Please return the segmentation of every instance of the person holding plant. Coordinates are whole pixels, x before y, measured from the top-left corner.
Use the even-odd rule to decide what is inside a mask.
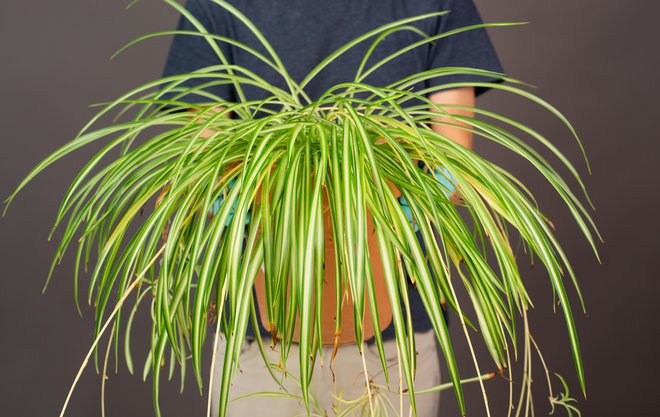
[[[446,14],[415,22],[417,29],[431,36],[482,22],[472,0],[405,1],[401,0],[349,0],[327,1],[233,0],[231,4],[249,17],[271,43],[294,79],[299,81],[326,56],[350,40],[380,25],[405,17],[446,10]],[[352,301],[349,296],[342,309],[342,334],[334,334],[335,322],[334,254],[330,218],[325,217],[326,234],[326,279],[323,295],[323,367],[318,362],[314,372],[315,403],[320,413],[336,410],[343,401],[358,398],[364,391],[363,359],[355,347],[356,340],[353,331]],[[429,44],[414,48],[370,74],[363,82],[372,85],[384,86],[411,74],[438,67],[469,67],[502,72],[502,68],[486,31],[478,28],[448,36]],[[236,374],[230,393],[233,399],[259,391],[282,392],[263,364],[255,339],[255,330],[275,347],[267,350],[271,361],[277,362],[277,335],[272,333],[265,313],[264,274],[262,269],[255,284],[258,313],[263,325],[258,329],[248,328],[240,360],[241,371]],[[416,375],[415,389],[429,388],[440,383],[440,354],[437,340],[415,287],[409,284],[411,319],[415,332],[419,366]],[[378,247],[370,236],[369,247],[378,303],[380,329],[374,329],[367,307],[364,320],[365,360],[377,369],[380,363],[373,339],[375,331],[382,332],[388,363],[396,370],[397,354],[389,302],[383,280]],[[229,37],[260,50],[261,45],[242,23],[212,0],[189,0],[185,8],[210,32]],[[164,70],[164,76],[185,73],[220,63],[204,37],[177,34],[173,40]],[[369,40],[340,57],[304,88],[309,97],[316,99],[332,86],[353,80],[363,58],[373,40]],[[465,87],[453,83],[501,80],[484,77],[459,74],[434,78],[415,88],[443,85],[448,87],[432,94],[427,98],[439,105],[453,104],[474,107],[476,96],[486,91],[488,87]],[[230,402],[227,416],[257,415],[267,410],[269,416],[290,416],[306,412],[299,399],[264,396]],[[224,42],[217,42],[218,46],[233,63],[247,68],[274,85],[285,88],[284,81],[277,73],[244,51]],[[370,64],[419,40],[419,34],[410,30],[395,32],[384,38],[371,53]],[[473,149],[471,133],[456,126],[462,124],[444,114],[434,119],[437,123],[431,126],[435,131],[468,148]],[[439,391],[417,397],[417,416],[437,416],[439,411]],[[459,194],[447,170],[433,172],[450,201],[460,203]],[[232,102],[237,101],[236,91],[228,84],[210,86],[213,94]],[[390,390],[381,390],[396,407],[399,401],[398,374],[390,371]],[[296,394],[296,360],[286,364],[288,374],[286,389]],[[244,89],[245,100],[264,99],[268,93],[247,84]],[[416,223],[401,193],[390,183],[410,221]],[[186,16],[181,16],[177,30],[198,30]],[[369,377],[375,386],[385,386],[381,373],[375,373]],[[448,113],[473,116],[472,112],[447,108]],[[186,96],[190,102],[209,101],[204,96]],[[218,353],[223,353],[223,339],[219,338]],[[215,205],[216,212],[224,201],[219,198]],[[417,235],[423,248],[424,242],[415,224]],[[204,83],[204,79],[197,78],[188,82]],[[374,229],[369,217],[367,230]],[[249,212],[244,224],[251,222]],[[327,366],[329,358],[333,358],[332,366]],[[217,398],[212,409],[217,409]]]

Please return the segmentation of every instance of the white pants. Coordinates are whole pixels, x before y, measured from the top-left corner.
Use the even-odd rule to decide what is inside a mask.
[[[311,385],[310,410],[313,415],[333,416],[351,406],[341,400],[361,399],[360,405],[346,416],[370,415],[370,407],[367,395],[363,362],[355,344],[340,345],[333,363],[335,382],[329,366],[333,346],[323,346],[323,366],[319,356],[316,360]],[[270,374],[259,351],[258,344],[252,339],[246,339],[243,344],[239,360],[240,369],[236,373],[229,391],[229,403],[226,415],[230,417],[244,416],[290,417],[307,414],[302,399],[280,396],[259,395],[236,399],[242,396],[259,392],[285,393]],[[399,371],[396,344],[394,340],[384,341],[390,381],[389,390],[386,385],[376,345],[365,345],[365,363],[371,381],[372,405],[379,416],[392,416],[399,415],[401,397],[403,400],[403,416],[409,416],[409,398],[405,393],[406,388],[405,377],[403,382],[404,394],[399,396]],[[415,391],[423,390],[440,384],[440,363],[442,359],[433,330],[416,334],[417,368],[415,379]],[[286,369],[295,379],[282,378],[282,372],[274,371],[288,392],[300,397],[301,390],[297,381],[299,377],[299,354],[298,345],[293,343],[288,357]],[[213,371],[212,416],[217,417],[219,402],[218,398],[225,350],[225,339],[220,335],[218,342],[216,363]],[[417,417],[438,417],[440,391],[416,395]],[[264,338],[264,347],[270,362],[276,365],[280,358],[279,344],[274,351],[269,348],[270,338]]]

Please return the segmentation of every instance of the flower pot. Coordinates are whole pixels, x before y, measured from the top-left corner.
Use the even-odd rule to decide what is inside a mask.
[[[335,298],[336,294],[335,281],[335,254],[334,239],[327,195],[324,190],[323,197],[325,260],[324,283],[322,305],[322,334],[323,344],[335,344]],[[374,286],[378,308],[380,331],[388,327],[392,320],[391,307],[383,274],[384,274],[376,237],[370,212],[367,208],[367,229],[369,253],[370,259],[365,261],[370,262],[374,279]],[[355,343],[353,303],[349,290],[345,287],[345,297],[342,309],[341,326],[342,331],[339,336],[339,344]],[[254,285],[256,292],[262,326],[266,329],[270,328],[267,317],[267,313],[265,289],[265,276],[263,269],[258,272]],[[365,289],[365,308],[363,326],[363,337],[365,341],[373,337],[374,333],[372,318],[367,295]],[[294,342],[299,342],[299,317],[296,321],[293,337]],[[390,181],[390,185],[396,196],[400,194]]]

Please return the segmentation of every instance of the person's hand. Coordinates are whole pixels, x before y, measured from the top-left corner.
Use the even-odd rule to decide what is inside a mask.
[[[216,214],[220,209],[221,206],[224,201],[224,197],[220,195],[214,202],[209,212],[209,215],[212,216]],[[233,205],[231,209],[227,220],[225,226],[228,227],[230,222],[233,217],[237,204],[237,200],[235,200]],[[227,189],[227,193],[230,191],[235,182],[235,177],[229,181]],[[250,211],[248,211],[244,222],[244,226],[248,224],[250,220]]]
[[[436,177],[442,186],[443,191],[446,197],[453,203],[461,203],[462,201],[455,187],[453,176],[443,167],[439,170],[434,170],[435,177]],[[403,195],[401,195],[398,200],[409,222],[412,223],[412,212],[407,201]],[[414,230],[415,234],[419,229],[416,221],[414,224]],[[420,161],[420,166],[422,169],[425,165]]]
[[[448,198],[452,198],[457,195],[455,184],[454,185],[455,180],[445,167],[441,167],[440,171],[434,170],[435,176],[443,187],[443,190]],[[423,169],[423,162],[421,164]]]
[[[446,170],[443,166],[440,171],[435,170],[434,172],[436,177],[443,186],[446,187],[445,195],[449,197],[450,202],[459,204],[464,202],[463,201],[455,186],[455,180],[453,176]]]

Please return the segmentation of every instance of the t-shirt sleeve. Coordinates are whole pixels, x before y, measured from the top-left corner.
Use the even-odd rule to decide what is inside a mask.
[[[504,72],[493,45],[485,28],[477,28],[451,35],[442,38],[433,43],[429,49],[429,69],[444,67],[467,67],[500,72]],[[439,17],[435,35],[463,27],[480,24],[483,22],[473,0],[449,0],[442,2],[441,10],[451,10],[446,14]],[[488,77],[464,74],[451,75],[435,77],[427,81],[427,86],[432,87],[457,82],[502,82],[501,78]],[[479,95],[490,89],[490,87],[475,87],[475,94]]]
[[[163,71],[163,77],[188,73],[205,67],[222,64],[222,62],[207,40],[202,36],[187,34],[176,34],[173,38]],[[190,12],[209,33],[226,36],[227,28],[221,12],[222,8],[206,0],[188,0],[185,6],[186,10]],[[207,92],[228,101],[232,101],[233,95],[233,89],[231,84],[215,84],[202,88]],[[192,87],[212,81],[221,81],[218,77],[204,78],[190,78],[176,87]],[[177,30],[192,31],[198,32],[197,28],[183,13],[178,20]],[[208,102],[213,99],[194,93],[190,93],[176,100],[193,103]],[[231,52],[226,42],[211,40],[216,43],[231,64]],[[178,93],[167,93],[161,98],[170,99]]]

